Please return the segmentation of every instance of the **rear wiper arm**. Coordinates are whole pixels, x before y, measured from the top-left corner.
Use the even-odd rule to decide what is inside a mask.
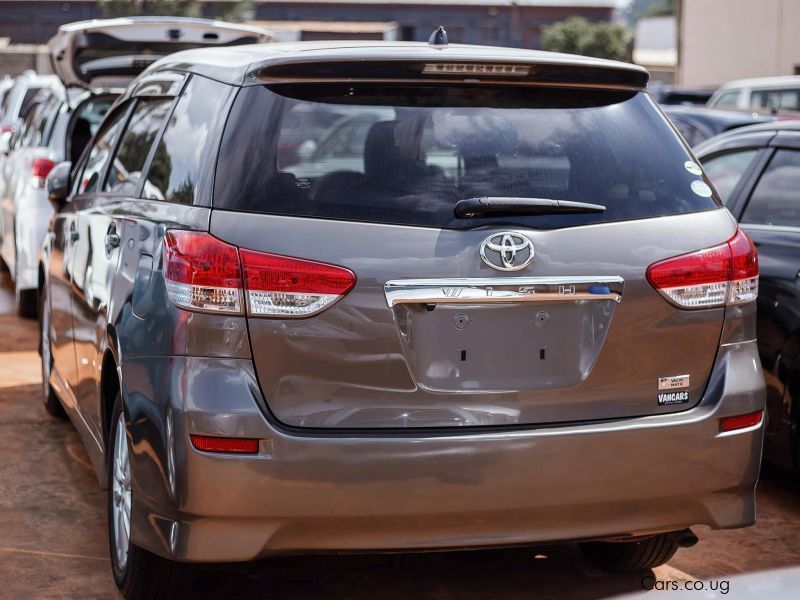
[[[602,205],[571,201],[540,198],[500,197],[489,196],[470,198],[461,200],[455,205],[454,212],[456,218],[471,218],[489,216],[567,214],[600,213],[605,211],[606,207]]]

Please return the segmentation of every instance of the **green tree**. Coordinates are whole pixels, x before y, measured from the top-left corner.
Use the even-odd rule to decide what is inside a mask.
[[[108,17],[137,16],[143,15],[166,16],[179,16],[198,17],[202,15],[202,9],[200,3],[196,0],[98,0],[98,5],[103,16]]]
[[[622,60],[626,58],[630,36],[628,30],[624,26],[606,21],[596,22],[591,22],[582,17],[575,16],[542,28],[541,43],[544,50],[556,52],[562,52],[609,59]]]

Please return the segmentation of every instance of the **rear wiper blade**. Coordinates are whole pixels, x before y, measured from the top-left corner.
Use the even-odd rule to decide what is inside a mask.
[[[540,198],[503,197],[490,197],[477,197],[460,200],[455,206],[454,213],[457,218],[472,218],[486,216],[536,215],[598,213],[604,212],[607,208],[602,205],[571,201]]]

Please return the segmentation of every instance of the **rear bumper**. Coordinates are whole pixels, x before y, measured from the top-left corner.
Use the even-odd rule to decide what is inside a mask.
[[[725,529],[753,524],[755,517],[754,490],[758,476],[762,442],[762,426],[720,435],[718,418],[763,409],[763,381],[754,342],[723,346],[704,401],[687,412],[606,423],[487,433],[453,432],[447,435],[335,434],[290,433],[265,419],[251,363],[245,360],[182,357],[129,359],[123,363],[124,396],[133,451],[133,542],[161,555],[185,561],[243,561],[279,552],[405,550],[485,546],[601,538],[681,529],[699,524]],[[257,456],[241,457],[204,454],[193,449],[188,441],[189,433],[261,438],[261,451]]]

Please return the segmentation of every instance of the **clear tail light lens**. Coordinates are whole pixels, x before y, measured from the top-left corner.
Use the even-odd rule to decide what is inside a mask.
[[[651,285],[673,303],[682,308],[695,309],[733,305],[754,301],[758,293],[758,262],[756,249],[751,240],[744,231],[738,229],[736,234],[724,244],[695,252],[667,259],[653,264],[647,270],[647,278]]]
[[[34,188],[41,189],[45,188],[45,181],[47,176],[55,166],[54,162],[45,158],[33,158],[31,166],[32,184]]]
[[[164,237],[164,273],[169,300],[178,307],[198,311],[243,314],[245,301],[248,315],[262,317],[305,317],[314,315],[324,310],[349,292],[355,286],[356,276],[349,270],[342,267],[296,258],[242,249],[222,241],[205,232],[169,230]]]

